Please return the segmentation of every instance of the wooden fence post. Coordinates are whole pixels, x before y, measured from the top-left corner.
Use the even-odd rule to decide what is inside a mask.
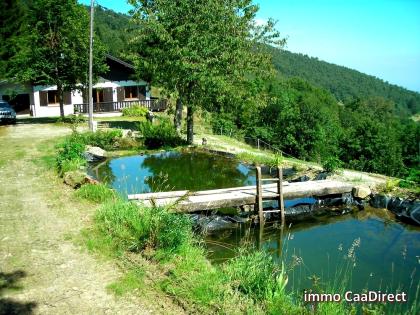
[[[278,185],[277,186],[278,199],[279,207],[281,214],[281,225],[284,226],[285,222],[284,202],[283,197],[283,182],[282,184],[283,178],[283,174],[282,169],[279,165],[277,168]]]
[[[261,172],[261,167],[257,166],[256,169],[256,182],[257,204],[257,208],[260,222],[264,222],[263,206],[262,199],[262,184],[261,177],[262,179]]]

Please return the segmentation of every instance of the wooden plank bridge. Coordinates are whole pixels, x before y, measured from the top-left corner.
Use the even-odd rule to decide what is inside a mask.
[[[291,183],[286,182],[266,184],[262,185],[261,181],[257,181],[257,185],[241,187],[191,192],[186,190],[181,191],[134,194],[128,196],[128,200],[135,200],[142,203],[147,206],[154,204],[158,206],[168,205],[177,202],[176,210],[180,212],[190,212],[215,209],[226,207],[236,207],[248,205],[256,205],[261,217],[262,209],[262,200],[280,200],[280,195],[285,199],[291,199],[309,197],[318,197],[352,192],[352,184],[334,180],[320,180],[318,181],[311,181]],[[266,179],[274,181],[277,179]]]

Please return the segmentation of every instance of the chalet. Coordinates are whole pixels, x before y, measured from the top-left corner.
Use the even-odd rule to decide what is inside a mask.
[[[110,55],[106,55],[106,60],[109,70],[106,74],[102,74],[99,78],[98,82],[93,86],[93,94],[94,112],[117,112],[126,107],[137,105],[144,106],[151,110],[159,111],[166,108],[166,102],[162,100],[158,100],[151,97],[148,83],[142,80],[136,80],[134,77],[134,67],[130,64]],[[9,102],[15,109],[19,113],[30,113],[31,116],[36,117],[59,116],[60,112],[57,89],[57,86],[45,86],[28,83],[18,84],[13,84],[5,82],[0,82],[0,98]],[[65,115],[88,112],[88,99],[86,90],[81,89],[68,92],[64,92],[64,109]]]

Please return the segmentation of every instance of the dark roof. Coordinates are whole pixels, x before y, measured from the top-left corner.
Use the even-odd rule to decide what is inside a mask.
[[[133,65],[126,62],[120,59],[109,54],[106,54],[106,58],[110,59],[118,63],[119,63],[124,66],[129,68],[134,69],[134,66]]]
[[[111,55],[107,54],[106,57],[106,62],[109,68],[109,71],[99,76],[107,80],[114,81],[120,81],[133,80],[137,81],[138,78],[136,78],[134,66],[122,60]]]

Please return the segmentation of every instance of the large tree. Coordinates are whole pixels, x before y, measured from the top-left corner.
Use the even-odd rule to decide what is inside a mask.
[[[132,45],[136,67],[140,76],[148,78],[154,84],[162,87],[169,92],[179,95],[180,101],[187,106],[187,141],[193,144],[193,115],[196,108],[212,109],[213,104],[230,103],[226,101],[233,98],[243,86],[243,82],[260,76],[272,74],[271,61],[262,43],[269,43],[275,45],[283,45],[284,41],[279,38],[278,32],[274,31],[274,23],[270,21],[264,25],[258,26],[255,19],[258,7],[248,0],[128,0],[134,7],[132,13],[133,19],[139,26]]]
[[[26,2],[26,13],[21,31],[14,41],[16,53],[8,61],[8,71],[7,76],[12,80],[48,85],[56,85],[60,106],[60,114],[64,117],[63,91],[69,91],[76,88],[80,88],[80,84],[85,84],[87,80],[89,55],[89,17],[86,9],[74,0],[65,0],[61,1],[51,0],[33,0]],[[95,45],[94,72],[106,71],[106,67],[103,61],[105,56],[103,47],[97,39]]]

